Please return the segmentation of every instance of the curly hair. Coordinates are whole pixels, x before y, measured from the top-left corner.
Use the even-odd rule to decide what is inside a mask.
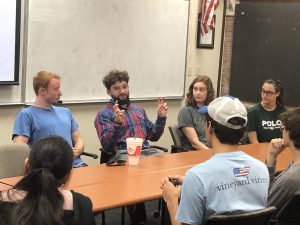
[[[214,90],[213,85],[211,80],[208,76],[204,75],[198,75],[192,82],[189,87],[188,92],[186,96],[186,106],[197,106],[197,104],[194,98],[193,94],[193,90],[195,83],[201,82],[205,84],[207,89],[207,97],[205,103],[205,105],[208,105],[214,98]]]
[[[107,89],[108,90],[110,90],[111,86],[115,84],[118,81],[124,81],[128,83],[129,82],[129,78],[128,73],[127,71],[122,71],[115,69],[113,70],[111,70],[103,79],[103,83]]]

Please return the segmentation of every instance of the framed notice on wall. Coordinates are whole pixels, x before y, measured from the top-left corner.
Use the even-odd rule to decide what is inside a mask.
[[[211,30],[209,29],[207,34],[201,35],[201,13],[199,13],[198,16],[197,37],[197,41],[196,46],[198,48],[209,48],[213,49],[214,48],[214,44],[215,28]],[[216,15],[214,15],[214,22],[216,22]]]

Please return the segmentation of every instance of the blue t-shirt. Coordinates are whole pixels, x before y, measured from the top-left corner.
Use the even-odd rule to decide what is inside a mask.
[[[177,213],[176,220],[186,224],[203,224],[212,214],[220,214],[228,212],[244,212],[257,210],[266,207],[267,203],[269,180],[269,176],[267,168],[265,164],[240,151],[235,152],[215,154],[212,158],[205,162],[195,166],[187,172],[183,182],[180,204]]]
[[[57,135],[63,137],[73,148],[72,137],[72,133],[78,129],[78,125],[74,119],[69,109],[61,107],[52,106],[48,109],[32,106],[27,107],[19,112],[16,118],[13,130],[13,136],[25,136],[29,138],[28,144],[31,145],[36,141],[44,137],[51,135]],[[78,157],[74,159],[73,166],[75,167],[79,166],[84,162]]]

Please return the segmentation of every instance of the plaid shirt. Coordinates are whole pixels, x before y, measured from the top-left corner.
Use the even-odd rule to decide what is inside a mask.
[[[156,141],[160,138],[163,133],[166,122],[166,117],[158,117],[154,124],[149,120],[144,110],[140,107],[134,104],[130,104],[125,111],[125,118],[122,124],[118,125],[114,123],[114,118],[113,103],[110,101],[107,106],[100,110],[97,114],[94,122],[97,133],[102,146],[105,152],[111,152],[117,150],[126,150],[126,138],[131,137],[136,137],[144,139],[143,147],[149,147],[148,140],[152,141]]]

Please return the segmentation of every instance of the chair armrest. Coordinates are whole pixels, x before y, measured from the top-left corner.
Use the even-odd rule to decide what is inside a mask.
[[[164,147],[155,145],[150,145],[150,148],[155,148],[161,150],[165,152],[168,152],[168,149]]]
[[[176,145],[171,145],[171,153],[172,153],[187,152],[188,150]]]
[[[98,159],[98,155],[96,154],[91,153],[87,152],[83,152],[82,155],[94,158],[94,159]]]

